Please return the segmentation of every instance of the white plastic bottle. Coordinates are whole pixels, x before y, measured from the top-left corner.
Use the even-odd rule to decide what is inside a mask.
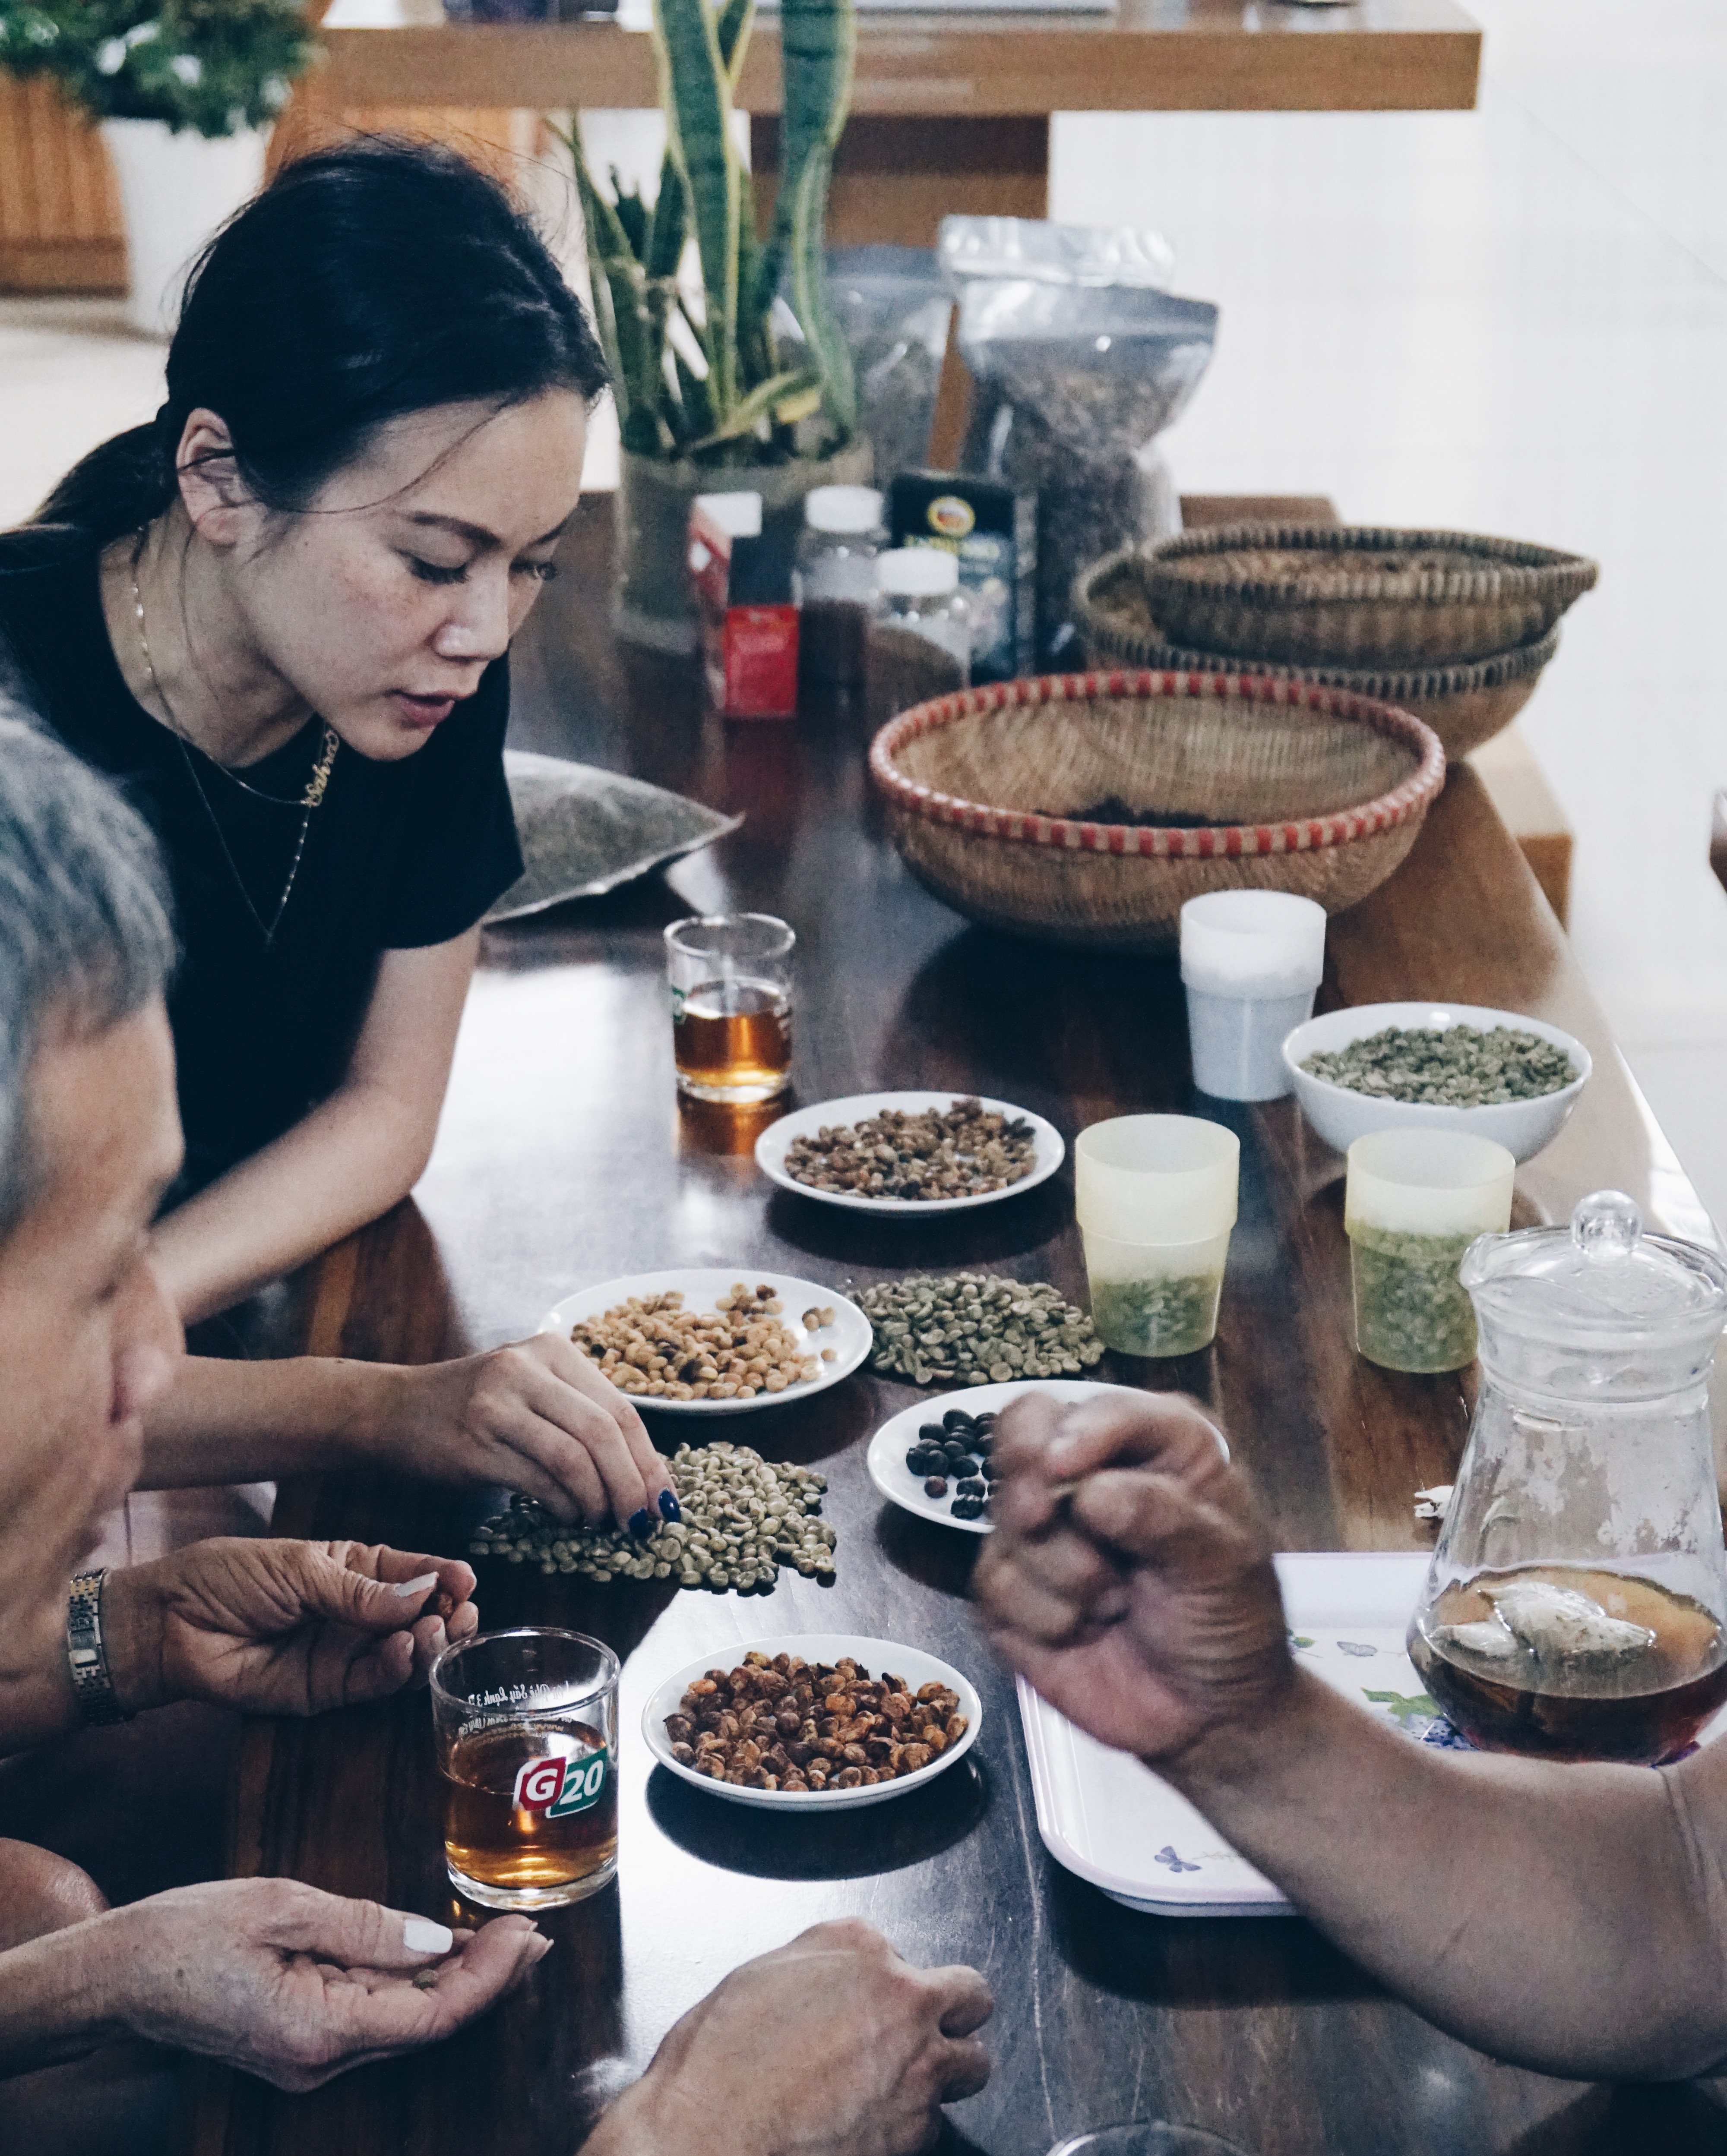
[[[915,633],[939,646],[961,664],[969,683],[974,620],[972,606],[959,588],[958,556],[943,547],[913,547],[882,553],[877,562],[878,595],[875,618],[883,624]]]

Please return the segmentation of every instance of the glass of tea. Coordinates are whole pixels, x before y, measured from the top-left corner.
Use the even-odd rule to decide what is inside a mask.
[[[429,1683],[438,1762],[444,1784],[446,1866],[458,1892],[484,1907],[529,1911],[564,1905],[604,1888],[616,1872],[618,1832],[616,1775],[618,1658],[603,1642],[571,1630],[526,1628],[476,1635],[447,1649],[433,1666]]]
[[[707,1101],[748,1103],[768,1100],[789,1084],[791,1057],[791,961],[795,934],[785,922],[770,915],[748,914],[691,917],[671,924],[665,930],[678,1088],[684,1093]]]

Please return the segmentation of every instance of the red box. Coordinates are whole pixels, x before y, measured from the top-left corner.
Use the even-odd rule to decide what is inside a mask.
[[[760,495],[741,492],[698,497],[691,507],[688,568],[702,621],[704,670],[709,697],[722,716],[732,718],[791,718],[796,713],[799,643],[799,611],[789,601],[789,571],[760,532]]]

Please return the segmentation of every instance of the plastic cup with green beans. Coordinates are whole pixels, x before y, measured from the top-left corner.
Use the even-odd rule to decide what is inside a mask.
[[[1094,1328],[1108,1347],[1139,1357],[1167,1358],[1199,1352],[1215,1337],[1229,1240],[1237,1212],[1240,1143],[1235,1134],[1221,1125],[1195,1117],[1149,1115],[1110,1119],[1082,1132],[1075,1146],[1077,1210],[1084,1246]]]
[[[1509,1224],[1515,1163],[1510,1151],[1490,1140],[1445,1130],[1390,1129],[1359,1137],[1349,1147],[1344,1224],[1349,1239],[1356,1345],[1364,1358],[1385,1368],[1417,1373],[1448,1372],[1467,1365],[1478,1353],[1473,1306],[1457,1276],[1463,1254],[1478,1235],[1504,1232]]]

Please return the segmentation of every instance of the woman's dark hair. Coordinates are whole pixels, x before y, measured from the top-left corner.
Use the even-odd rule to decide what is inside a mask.
[[[362,453],[378,428],[396,417],[462,400],[514,404],[557,388],[593,400],[607,383],[605,363],[592,327],[538,233],[499,185],[454,151],[383,136],[311,154],[288,165],[214,237],[192,273],[167,361],[167,398],[153,422],[101,444],[60,480],[33,521],[75,527],[102,546],[162,512],[177,492],[174,459],[188,413],[207,407],[228,424],[240,475],[257,499],[280,511],[303,509],[332,475]]]

